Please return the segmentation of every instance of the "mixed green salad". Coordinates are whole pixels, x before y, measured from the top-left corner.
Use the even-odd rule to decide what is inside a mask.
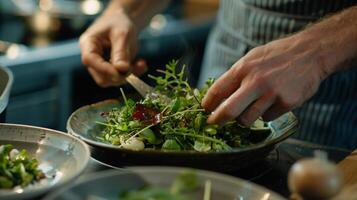
[[[234,147],[242,147],[262,141],[270,135],[270,130],[263,121],[257,120],[252,127],[244,127],[240,125],[235,121],[228,122],[222,126],[206,123],[209,114],[201,106],[201,102],[208,89],[214,81],[213,79],[207,80],[206,84],[202,89],[191,88],[185,75],[185,65],[179,70],[178,61],[172,61],[166,65],[166,70],[158,70],[163,76],[148,76],[156,81],[155,92],[138,101],[132,99],[128,99],[121,89],[124,103],[121,107],[117,107],[108,112],[101,114],[105,122],[96,122],[104,127],[103,131],[96,137],[100,141],[117,145],[123,148],[137,150],[148,149],[171,150],[177,151],[186,150],[193,150],[201,152],[220,151],[225,151],[230,150]]]
[[[38,169],[38,161],[35,159],[29,157],[26,150],[19,151],[13,147],[10,143],[5,145],[0,145],[0,189],[7,189],[12,188],[16,186],[20,186],[23,187],[28,185],[45,177],[44,173]]]
[[[198,189],[199,185],[198,184],[198,180],[196,172],[191,170],[185,170],[180,173],[176,178],[172,184],[170,188],[165,188],[157,186],[146,186],[138,190],[133,190],[125,192],[120,195],[120,200],[149,200],[147,199],[154,200],[193,200],[187,196],[187,194],[194,191]],[[211,195],[211,187],[210,182],[211,181],[207,180],[204,189],[203,200],[209,200]]]

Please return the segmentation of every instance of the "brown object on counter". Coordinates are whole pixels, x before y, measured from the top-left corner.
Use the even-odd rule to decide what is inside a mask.
[[[339,168],[343,175],[343,185],[342,190],[337,196],[332,199],[335,200],[357,200],[357,150],[353,152],[347,157],[338,164],[338,168]]]
[[[292,193],[289,200],[298,200],[302,199],[309,200],[313,199],[316,200],[323,200],[331,198],[340,192],[342,179],[341,172],[334,163],[328,161],[326,153],[321,151],[315,151],[315,157],[302,159],[296,162],[291,168],[288,175],[288,184],[289,188]]]
[[[339,163],[338,164],[338,168],[340,168],[343,173],[343,186],[349,186],[357,184],[357,150],[356,150],[353,152],[347,157]]]

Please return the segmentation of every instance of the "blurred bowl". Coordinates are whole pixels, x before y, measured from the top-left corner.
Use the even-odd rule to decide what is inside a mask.
[[[213,172],[201,170],[195,170],[186,168],[170,167],[131,167],[126,170],[113,170],[105,171],[93,174],[80,181],[76,184],[56,192],[43,199],[46,200],[71,200],[94,199],[119,200],[118,196],[122,193],[131,190],[139,189],[146,185],[150,185],[169,188],[179,173],[189,170],[197,174],[198,189],[186,195],[193,199],[202,199],[203,196],[204,186],[207,180],[211,180],[211,200],[235,200],[239,199],[250,200],[283,200],[284,198],[277,194],[262,187],[244,180],[230,176]]]
[[[11,144],[18,150],[26,149],[30,157],[36,158],[39,162],[39,168],[45,173],[46,178],[28,186],[20,189],[0,189],[0,199],[12,200],[13,199],[25,199],[37,197],[44,194],[50,190],[57,188],[72,181],[82,173],[88,163],[90,156],[89,148],[85,143],[65,133],[49,129],[25,125],[7,124],[0,124],[0,145],[7,144]]]
[[[0,123],[3,122],[5,122],[6,114],[6,107],[7,107],[10,94],[11,87],[13,82],[13,76],[12,72],[8,69],[3,67],[0,67]]]
[[[114,108],[120,106],[118,101],[114,100],[107,100],[95,104],[82,107],[75,111],[70,117],[67,122],[67,129],[69,133],[81,139],[90,145],[92,158],[107,164],[118,167],[133,165],[155,165],[168,166],[166,165],[183,166],[207,169],[218,171],[233,171],[250,165],[259,160],[263,159],[274,149],[277,144],[296,132],[298,125],[297,119],[291,112],[283,115],[277,119],[268,123],[272,132],[269,137],[259,143],[240,148],[235,148],[230,151],[214,152],[178,151],[144,150],[138,151],[120,148],[111,144],[96,141],[96,136],[101,133],[101,126],[95,122],[105,120],[101,116],[101,112],[108,112]]]

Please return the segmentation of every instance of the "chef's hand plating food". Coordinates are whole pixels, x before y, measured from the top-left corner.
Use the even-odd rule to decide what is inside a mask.
[[[343,12],[339,15],[331,17],[300,32],[285,38],[272,41],[264,45],[254,48],[241,58],[212,85],[203,101],[202,106],[210,111],[215,111],[208,120],[211,123],[224,123],[238,117],[240,122],[247,126],[254,122],[258,117],[262,116],[264,120],[270,121],[289,111],[299,107],[316,93],[320,85],[326,78],[339,71],[355,67],[356,66],[352,61],[356,59],[356,29],[350,28],[355,26],[355,20],[357,11],[357,7],[348,11]],[[329,100],[328,104],[338,100]],[[315,105],[324,104],[320,102]]]
[[[156,81],[156,85],[155,89],[159,95],[150,95],[138,102],[131,99],[127,99],[123,91],[122,92],[124,103],[122,107],[115,108],[111,111],[107,113],[101,113],[105,120],[104,122],[97,122],[105,127],[103,131],[97,138],[98,140],[120,146],[122,148],[138,150],[144,149],[152,149],[173,150],[177,151],[184,150],[193,150],[202,152],[230,150],[234,147],[243,147],[264,140],[271,132],[264,122],[260,120],[257,121],[251,126],[260,129],[253,129],[239,125],[236,121],[232,120],[220,126],[206,123],[209,114],[201,107],[201,102],[203,97],[213,82],[213,79],[208,80],[205,87],[201,89],[192,89],[185,78],[185,65],[178,74],[177,61],[173,61],[166,65],[166,71],[160,71],[165,76],[161,77],[149,76]],[[160,94],[170,98],[170,102],[165,98],[161,98]]]
[[[28,157],[27,151],[23,149],[23,150],[19,151],[13,147],[10,143],[6,145],[1,145],[0,148],[0,189],[11,188],[18,186],[24,187],[41,179],[45,178],[44,174],[38,167],[38,162],[36,159]]]

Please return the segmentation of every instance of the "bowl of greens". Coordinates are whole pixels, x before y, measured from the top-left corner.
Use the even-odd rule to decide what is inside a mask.
[[[90,157],[89,148],[85,143],[74,137],[62,132],[43,128],[24,125],[6,124],[0,124],[0,198],[9,200],[14,199],[26,199],[38,197],[51,190],[59,187],[74,180],[85,168]]]
[[[124,170],[109,170],[95,173],[83,179],[77,183],[47,196],[44,200],[59,200],[65,199],[78,200],[82,199],[131,200],[190,200],[234,200],[238,199],[251,200],[263,199],[268,200],[283,200],[284,198],[277,194],[267,189],[245,180],[214,172],[207,171],[188,168],[170,167],[161,167],[154,166],[150,167],[130,167]],[[105,185],[105,187],[98,187],[98,185]]]
[[[298,123],[293,113],[287,113],[272,122],[264,122],[259,119],[250,127],[243,127],[235,121],[228,122],[222,126],[205,123],[209,114],[201,106],[202,99],[213,81],[209,79],[202,89],[191,88],[184,75],[184,67],[178,71],[177,61],[173,61],[166,65],[166,70],[160,71],[164,76],[149,76],[156,81],[155,92],[141,99],[131,99],[121,90],[121,100],[108,100],[79,108],[68,118],[67,129],[69,133],[87,142],[92,148],[92,156],[98,160],[114,166],[133,165],[175,165],[195,167],[218,170],[233,170],[247,165],[265,157],[274,148],[276,144],[288,137],[296,131]]]

